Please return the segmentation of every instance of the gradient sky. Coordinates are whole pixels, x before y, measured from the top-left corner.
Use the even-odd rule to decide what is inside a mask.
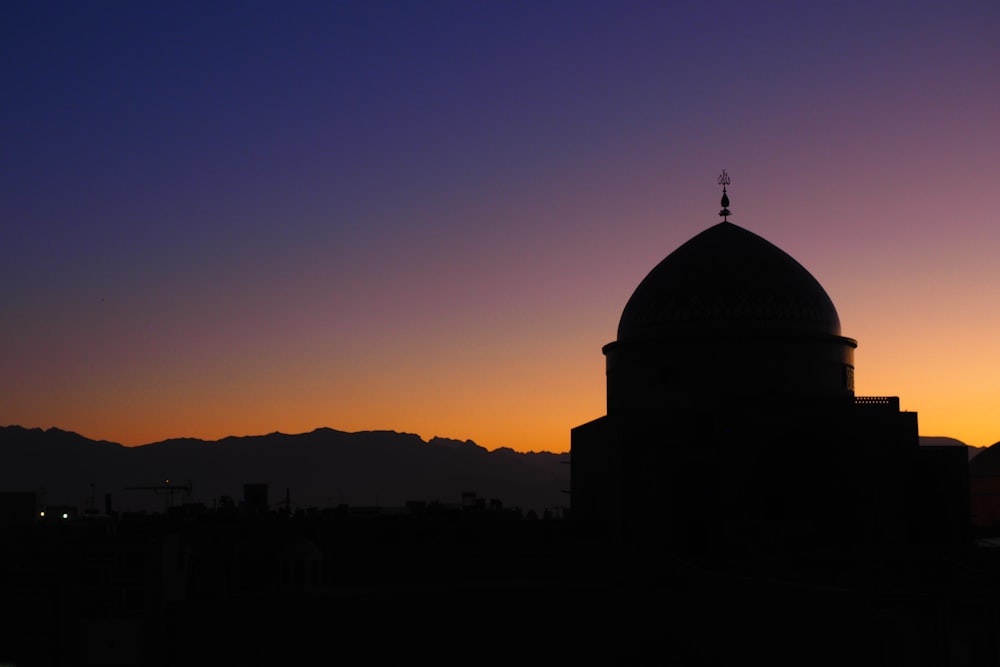
[[[604,344],[614,339],[621,310],[643,276],[678,245],[719,220],[719,172],[729,171],[732,221],[768,239],[800,261],[822,283],[838,308],[844,334],[856,339],[856,393],[900,396],[902,409],[918,412],[921,435],[951,436],[978,447],[1000,441],[1000,187],[1000,5],[994,0],[787,2],[390,1],[322,2],[94,2],[7,1],[0,5],[0,226],[0,424],[60,428],[133,446],[168,438],[306,432],[322,425],[349,431],[388,429],[475,441],[488,449],[568,451],[571,427],[605,414]]]

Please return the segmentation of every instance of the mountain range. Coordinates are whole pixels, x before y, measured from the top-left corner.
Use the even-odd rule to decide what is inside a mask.
[[[214,441],[184,438],[131,447],[105,441],[95,441],[66,430],[0,426],[0,491],[37,491],[41,503],[104,510],[107,494],[113,511],[162,511],[165,505],[198,502],[212,507],[227,498],[238,504],[244,497],[244,484],[267,484],[269,505],[288,505],[292,508],[349,506],[398,508],[411,501],[457,505],[471,497],[538,514],[568,506],[569,454],[517,452],[507,447],[489,451],[473,442],[436,437],[426,441],[413,434],[385,431],[346,432],[325,428],[294,435],[279,433],[242,437],[229,437]]]
[[[190,438],[173,439],[134,447],[91,439],[65,430],[0,426],[0,491],[29,491],[38,493],[40,503],[103,510],[109,502],[113,511],[160,511],[172,504],[196,502],[212,507],[229,499],[238,504],[244,497],[244,484],[267,484],[269,504],[294,508],[341,506],[399,508],[411,501],[456,505],[471,498],[539,514],[569,507],[570,454],[543,452],[520,453],[506,447],[489,451],[473,442],[437,437],[425,441],[418,435],[387,430],[352,432],[323,428],[300,434],[274,433],[209,441]],[[921,437],[921,446],[966,446],[962,441],[945,437]],[[968,447],[970,460],[985,448]]]
[[[931,436],[920,436],[920,446],[956,446],[968,448],[968,457],[970,461],[979,454],[990,448],[986,447],[976,447],[968,445],[960,440],[951,437]]]

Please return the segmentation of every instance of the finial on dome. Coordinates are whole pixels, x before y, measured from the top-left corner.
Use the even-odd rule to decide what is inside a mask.
[[[718,183],[723,186],[723,194],[721,200],[722,209],[718,214],[723,217],[725,222],[727,221],[727,217],[732,213],[728,210],[729,202],[726,188],[731,182],[726,170],[724,169],[718,179]]]

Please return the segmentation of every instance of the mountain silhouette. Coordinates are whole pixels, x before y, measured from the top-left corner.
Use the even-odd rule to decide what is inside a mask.
[[[237,504],[243,497],[244,484],[268,484],[270,505],[290,504],[291,509],[343,505],[391,508],[403,507],[412,501],[458,505],[467,492],[486,502],[497,500],[505,507],[540,513],[569,506],[569,454],[517,452],[507,447],[490,451],[472,442],[436,437],[426,441],[417,435],[386,430],[347,432],[324,427],[302,434],[275,433],[242,437],[232,436],[213,441],[190,438],[176,438],[134,447],[93,439],[62,429],[24,428],[16,425],[0,427],[0,491],[34,491],[45,504],[101,509],[108,494],[114,511],[160,511],[172,503],[196,502],[212,507],[227,497]],[[151,490],[128,487],[163,486],[166,481],[192,487],[169,496]],[[967,446],[954,438],[921,436],[921,446]],[[969,447],[970,459],[986,448]]]
[[[954,438],[941,436],[919,436],[919,444],[922,446],[951,446],[966,447],[968,451],[968,457],[970,461],[980,453],[987,449],[968,445],[962,441]]]
[[[988,475],[995,476],[1000,475],[1000,441],[980,450],[981,452],[970,465],[970,474],[982,476]]]
[[[90,439],[66,430],[0,426],[0,491],[34,491],[42,504],[102,509],[108,493],[114,511],[162,511],[167,504],[201,503],[211,508],[227,497],[237,503],[243,498],[245,484],[267,484],[269,505],[296,508],[342,506],[398,508],[412,501],[456,505],[472,496],[486,502],[499,501],[503,507],[539,513],[568,506],[569,468],[567,455],[551,453],[520,453],[506,447],[490,451],[473,442],[436,437],[426,441],[414,434],[385,431],[344,432],[324,427],[304,434],[274,433],[209,441],[190,438],[173,439],[134,447]],[[178,492],[171,495],[152,489],[168,482],[178,485]]]
[[[975,525],[990,528],[995,536],[997,526],[1000,526],[1000,441],[990,446],[981,449],[979,454],[969,462],[969,474],[972,520]]]

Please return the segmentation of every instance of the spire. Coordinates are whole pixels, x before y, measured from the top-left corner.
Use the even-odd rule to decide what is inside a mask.
[[[724,222],[727,222],[727,216],[732,213],[728,210],[729,202],[726,186],[730,184],[730,178],[725,169],[724,169],[718,179],[718,183],[723,186],[723,192],[721,202],[722,209],[718,214],[724,218]]]

